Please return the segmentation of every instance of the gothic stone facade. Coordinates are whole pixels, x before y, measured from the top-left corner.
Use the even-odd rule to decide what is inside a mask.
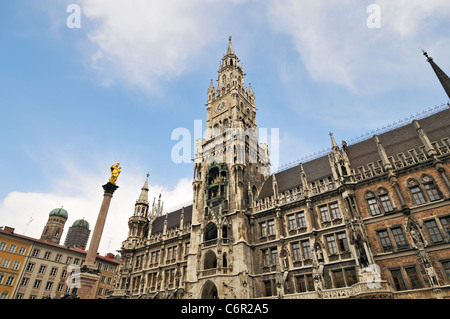
[[[129,222],[130,232],[121,249],[122,259],[112,298],[445,298],[450,296],[450,183],[448,178],[450,151],[450,110],[446,107],[434,114],[354,144],[338,146],[330,132],[332,150],[328,154],[275,174],[267,173],[270,164],[267,145],[257,143],[257,136],[251,134],[257,128],[256,119],[255,96],[250,85],[244,86],[244,73],[230,41],[227,52],[220,64],[217,89],[211,83],[207,93],[207,126],[211,133],[197,144],[194,167],[193,205],[163,215],[160,201],[150,208],[148,201],[148,176]]]

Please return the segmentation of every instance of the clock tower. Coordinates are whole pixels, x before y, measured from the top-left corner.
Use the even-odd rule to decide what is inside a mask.
[[[188,258],[186,288],[192,298],[251,298],[252,290],[248,274],[252,272],[251,241],[249,207],[269,172],[269,157],[267,144],[258,144],[255,99],[255,95],[250,84],[245,87],[243,66],[234,51],[230,36],[227,51],[220,63],[216,88],[212,80],[207,92],[206,117],[206,131],[205,138],[196,142],[193,189],[192,233]],[[238,291],[233,287],[241,287],[245,283],[244,288]]]

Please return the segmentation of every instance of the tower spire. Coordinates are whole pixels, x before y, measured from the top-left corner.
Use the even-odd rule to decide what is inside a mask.
[[[450,98],[450,79],[444,71],[434,62],[432,57],[429,57],[427,52],[423,51],[423,55],[427,58],[427,62],[429,62],[439,80],[445,91],[448,97]]]
[[[339,149],[339,147],[336,142],[333,136],[333,134],[330,130],[329,136],[330,135],[332,146],[333,150],[338,149]]]
[[[234,49],[233,49],[231,40],[232,38],[233,37],[229,36],[229,40],[227,52],[227,55],[233,55],[235,54]]]
[[[142,188],[141,187],[141,192],[138,201],[140,203],[144,203],[148,204],[148,195],[149,187],[148,185],[149,173],[147,173],[145,182]]]

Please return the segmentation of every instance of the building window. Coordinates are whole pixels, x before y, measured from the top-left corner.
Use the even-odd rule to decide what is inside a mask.
[[[403,278],[401,274],[401,270],[399,269],[394,269],[396,270],[391,270],[391,273],[394,284],[397,291],[405,290],[405,282],[404,284]]]
[[[297,261],[301,259],[300,252],[300,247],[299,243],[293,243],[291,247],[292,247],[293,259],[295,261]]]
[[[42,280],[35,280],[33,287],[34,289],[38,289],[40,287],[41,281]]]
[[[39,270],[38,273],[40,274],[44,274],[46,269],[46,265],[41,265]]]
[[[268,234],[271,235],[275,235],[275,224],[274,220],[270,220],[269,222],[268,220]]]
[[[265,296],[272,296],[272,286],[271,281],[264,281]]]
[[[6,286],[12,286],[14,281],[15,277],[14,275],[9,275],[5,283]]]
[[[303,253],[304,259],[310,259],[311,257],[311,253],[309,240],[301,242],[302,246]]]
[[[348,286],[352,286],[354,284],[358,282],[357,275],[356,277],[356,272],[354,268],[350,268],[352,269],[347,269],[345,270]]]
[[[8,250],[9,253],[15,253],[15,251],[17,247],[18,246],[14,244],[10,244],[10,246]]]
[[[338,253],[337,247],[336,244],[334,235],[330,235],[325,237],[326,239],[327,245],[328,247],[328,251],[330,255]]]
[[[57,254],[55,261],[58,263],[61,261],[62,257],[62,255],[61,254]]]
[[[29,262],[31,263],[28,263],[26,270],[28,272],[32,272],[34,268],[34,265],[36,264]]]
[[[422,191],[419,186],[415,186],[411,188],[411,192],[416,205],[422,204],[425,203],[425,199],[423,195]]]
[[[425,221],[425,225],[427,229],[431,239],[433,243],[442,242],[443,240],[443,238],[439,230],[435,220]]]
[[[297,292],[301,293],[304,292],[311,291],[315,291],[314,283],[313,279],[312,274],[309,274],[305,275],[301,275],[296,277],[297,285]]]
[[[402,227],[395,227],[397,228],[392,228],[391,230],[398,249],[404,249],[408,247],[405,237],[401,228]]]
[[[4,259],[2,263],[2,266],[0,267],[4,268],[8,268],[10,264],[11,260],[9,259]]]
[[[383,249],[383,251],[388,252],[386,251],[391,251],[393,247],[392,246],[391,241],[388,234],[387,230],[382,230],[384,231],[378,231],[378,235],[380,239],[381,244]]]
[[[14,270],[18,270],[20,266],[20,261],[14,261],[13,265],[11,269]]]
[[[384,213],[389,212],[393,211],[393,209],[392,204],[388,195],[387,194],[385,195],[381,195],[379,198],[383,208],[383,210],[386,212]]]
[[[378,204],[375,198],[371,198],[367,200],[371,213],[373,216],[380,215],[381,213],[379,209]]]
[[[21,286],[26,287],[28,284],[29,280],[30,279],[25,277],[22,279]]]
[[[443,262],[442,263],[443,267],[447,276],[448,280],[450,280],[450,261],[445,261]]]
[[[50,276],[56,276],[57,272],[58,269],[56,267],[52,267],[50,274]]]
[[[349,251],[349,248],[345,232],[337,234],[338,245],[341,252],[344,252]]]
[[[49,251],[45,252],[44,257],[44,259],[48,260],[50,258],[51,254],[51,252],[47,252]]]
[[[278,262],[278,255],[277,250],[278,249],[275,248],[271,249],[272,265],[276,265]]]
[[[263,262],[263,266],[269,266],[269,251],[268,249],[264,249],[263,251],[262,249],[262,256]]]
[[[176,246],[173,247],[173,252],[172,259],[174,260],[178,259],[177,258],[178,247]]]
[[[297,292],[302,293],[302,292],[306,292],[307,290],[305,279],[305,277],[303,276],[298,276],[296,277],[297,283]]]
[[[0,251],[4,251],[6,247],[7,243],[5,242],[0,242]]]
[[[278,257],[277,248],[275,247],[273,248],[267,249],[263,249],[262,252],[263,266],[267,266],[276,265],[278,262]]]
[[[306,222],[304,212],[300,212],[297,214],[299,225],[299,227],[306,227]]]
[[[423,185],[427,193],[429,198],[430,198],[430,201],[435,201],[440,199],[440,196],[438,191],[434,183],[428,183]]]
[[[289,230],[293,230],[297,228],[295,215],[293,214],[288,216],[288,222]]]
[[[263,223],[261,223],[260,226],[261,232],[261,236],[263,237],[267,236],[267,226],[265,222]]]
[[[53,285],[53,282],[47,282],[45,289],[46,290],[51,290]]]
[[[446,216],[448,217],[444,217],[440,218],[441,223],[445,231],[446,232],[448,237],[450,237],[450,216]]]
[[[34,249],[32,255],[32,257],[38,257],[40,250],[38,249]]]
[[[345,287],[345,282],[342,270],[336,270],[332,272],[335,288],[340,288]]]
[[[73,258],[68,256],[66,260],[66,264],[71,264],[72,259]]]
[[[62,292],[64,288],[64,284],[58,284],[57,292]]]
[[[341,218],[341,217],[338,205],[337,203],[332,203],[334,204],[330,204],[330,207],[332,219],[337,219]]]
[[[417,272],[415,267],[408,267],[410,268],[405,268],[409,281],[410,284],[412,289],[417,289],[422,288]]]
[[[320,215],[321,213],[322,222],[330,221],[330,218],[328,210],[328,206],[326,205],[319,207]]]

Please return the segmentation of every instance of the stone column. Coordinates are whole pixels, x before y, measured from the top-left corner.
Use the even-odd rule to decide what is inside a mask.
[[[94,264],[96,259],[97,253],[104,227],[112,196],[113,196],[114,191],[119,187],[109,182],[102,186],[104,190],[104,197],[91,239],[90,244],[85,263],[81,270],[80,281],[81,286],[78,292],[80,299],[92,299],[94,295],[94,290],[99,278],[98,271]]]

